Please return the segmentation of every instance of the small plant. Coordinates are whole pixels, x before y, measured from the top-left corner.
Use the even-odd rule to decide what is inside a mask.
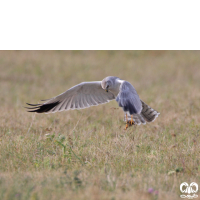
[[[80,161],[83,166],[85,164],[75,153],[72,149],[72,146],[70,145],[71,141],[68,141],[64,135],[60,135],[56,138],[55,139],[55,134],[51,135],[50,134],[46,135],[47,137],[47,139],[51,140],[49,141],[54,141],[57,145],[58,143],[58,146],[62,148],[63,156],[63,158],[67,158],[69,163],[71,163],[72,158],[72,154]]]

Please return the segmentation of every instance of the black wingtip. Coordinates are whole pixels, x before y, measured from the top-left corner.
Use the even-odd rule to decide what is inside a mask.
[[[35,107],[25,107],[23,108],[30,109],[35,109],[41,107],[39,106]]]
[[[26,103],[27,105],[32,106],[38,106],[42,104],[32,104]]]
[[[55,107],[61,102],[58,101],[56,102],[45,104],[32,104],[26,103],[29,105],[34,107],[25,107],[28,109],[35,109],[33,110],[29,110],[26,112],[31,112],[44,113],[49,111]]]
[[[40,113],[36,111],[38,110],[29,110],[26,112],[35,112]]]
[[[51,99],[46,99],[44,100],[40,100],[43,101],[47,101]]]

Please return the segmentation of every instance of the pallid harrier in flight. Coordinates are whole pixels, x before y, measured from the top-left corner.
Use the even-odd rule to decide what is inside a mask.
[[[153,122],[157,118],[160,113],[153,109],[142,101],[139,97],[134,87],[128,82],[117,77],[109,76],[101,81],[87,82],[83,82],[71,88],[65,92],[57,96],[45,101],[44,103],[38,104],[27,104],[32,107],[27,108],[30,109],[29,112],[46,113],[52,113],[67,110],[81,109],[105,103],[115,99],[118,102],[119,106],[123,108],[125,114],[124,119],[126,123],[126,130],[130,126],[134,124],[140,125],[141,123],[146,125],[146,122]]]

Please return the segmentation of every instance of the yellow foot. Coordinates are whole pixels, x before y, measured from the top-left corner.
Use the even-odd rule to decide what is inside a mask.
[[[133,117],[132,115],[131,118],[130,124],[133,125],[134,124]]]
[[[134,125],[134,122],[131,118],[130,124],[133,125]]]
[[[128,123],[126,123],[125,131],[128,127]]]

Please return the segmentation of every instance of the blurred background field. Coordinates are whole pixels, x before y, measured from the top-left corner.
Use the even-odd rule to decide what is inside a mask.
[[[108,199],[112,200],[123,199],[179,199],[181,194],[179,187],[182,182],[195,182],[200,185],[200,57],[200,51],[0,51],[0,170],[0,199],[40,199],[44,200],[49,199]],[[80,82],[101,80],[107,76],[115,76],[128,81],[134,86],[142,100],[161,113],[154,123],[132,127],[124,131],[123,112],[114,101],[106,104],[85,109],[49,114],[35,114],[26,112],[25,103],[39,103],[41,99],[48,99],[61,93]]]

